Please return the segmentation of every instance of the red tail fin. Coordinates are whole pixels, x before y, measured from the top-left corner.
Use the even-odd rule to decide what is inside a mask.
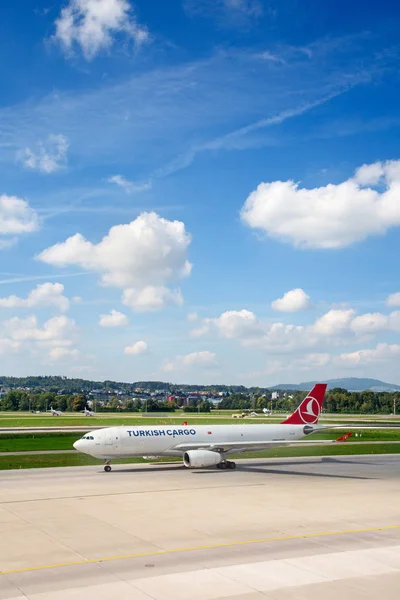
[[[317,423],[321,412],[327,385],[318,383],[313,388],[294,413],[287,419],[282,424],[301,425],[312,425]]]

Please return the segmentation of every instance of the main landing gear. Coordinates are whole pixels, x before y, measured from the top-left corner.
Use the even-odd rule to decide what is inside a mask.
[[[105,462],[104,471],[106,472],[110,472],[111,470],[110,460],[106,460]]]
[[[232,461],[224,461],[218,464],[217,463],[217,468],[222,469],[235,469],[236,467],[236,463]]]

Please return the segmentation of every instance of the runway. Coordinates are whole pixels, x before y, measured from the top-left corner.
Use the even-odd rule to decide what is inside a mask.
[[[71,599],[189,600],[219,598],[245,600],[268,598],[282,600],[309,598],[373,598],[398,599],[400,592],[400,456],[367,455],[354,457],[242,460],[235,471],[205,470],[189,471],[176,464],[119,465],[108,475],[96,466],[2,472],[0,488],[0,599],[64,600]]]

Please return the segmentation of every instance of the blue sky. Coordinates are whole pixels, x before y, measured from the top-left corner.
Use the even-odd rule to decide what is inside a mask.
[[[244,0],[55,0],[16,0],[1,8],[0,67],[0,339],[1,373],[10,375],[51,374],[131,381],[153,379],[177,382],[262,385],[346,376],[371,376],[399,383],[397,366],[400,355],[400,285],[399,281],[400,169],[399,48],[397,26],[400,10],[393,2],[294,1]]]

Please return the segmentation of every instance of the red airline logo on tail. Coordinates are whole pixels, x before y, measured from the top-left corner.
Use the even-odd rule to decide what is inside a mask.
[[[316,384],[294,413],[287,419],[282,424],[305,425],[311,425],[317,423],[322,410],[323,401],[327,385],[325,384]]]

